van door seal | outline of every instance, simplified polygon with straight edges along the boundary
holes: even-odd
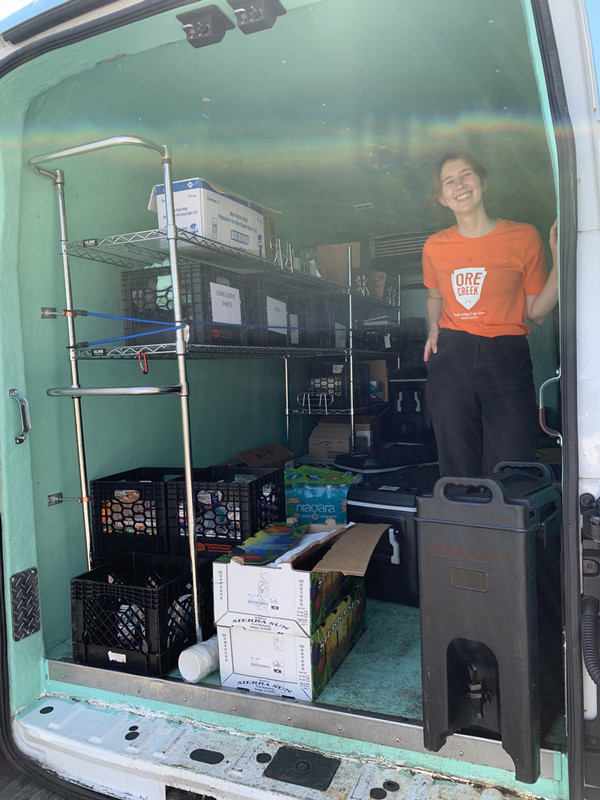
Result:
[[[547,0],[530,0],[545,77],[548,100],[554,127],[560,134],[555,140],[558,161],[560,222],[560,349],[562,376],[563,490],[563,578],[565,610],[566,647],[568,758],[569,796],[572,800],[581,800],[584,795],[584,732],[583,707],[583,670],[581,650],[580,613],[581,579],[578,486],[577,412],[576,295],[577,197],[576,190],[577,172],[574,139],[569,115],[558,53]]]

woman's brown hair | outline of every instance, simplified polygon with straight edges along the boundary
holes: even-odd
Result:
[[[433,191],[432,200],[437,201],[442,191],[441,172],[445,164],[450,161],[458,160],[462,160],[466,162],[480,178],[484,187],[488,182],[488,176],[486,171],[479,161],[468,153],[461,151],[447,151],[435,164],[432,172],[433,186]]]

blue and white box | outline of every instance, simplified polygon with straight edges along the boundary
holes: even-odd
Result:
[[[264,219],[262,207],[232,192],[202,178],[191,178],[174,182],[173,186],[176,226],[201,237],[213,240],[225,245],[247,251],[264,258],[265,254]],[[158,218],[158,228],[166,228],[166,207],[165,186],[161,184],[153,187],[148,207],[149,211],[156,211]]]

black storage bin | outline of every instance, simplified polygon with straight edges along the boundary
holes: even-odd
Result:
[[[189,559],[129,554],[71,579],[71,598],[73,657],[76,662],[96,667],[147,675],[163,675],[175,667],[181,651],[196,641],[191,569]],[[197,574],[200,598],[201,633],[203,638],[209,638],[214,632],[212,592],[212,558],[199,557]]]
[[[410,443],[417,442],[433,441],[433,431],[426,401],[426,378],[403,378],[394,373],[388,379],[388,385],[390,408],[388,415],[387,437],[390,441]]]
[[[193,471],[193,491],[197,550],[212,553],[227,553],[232,548],[272,522],[285,519],[286,508],[283,470],[279,468],[264,468],[241,466],[214,466]],[[172,555],[189,553],[186,493],[185,481],[181,479],[170,481],[167,485],[171,551]],[[238,475],[242,481],[235,480]]]
[[[398,351],[398,377],[411,378],[426,377],[426,366],[424,360],[424,350],[427,338],[425,318],[405,318],[400,321],[400,339]]]
[[[167,500],[165,482],[182,474],[183,468],[141,467],[90,481],[94,566],[130,552],[153,554],[167,554],[169,550]]]
[[[377,324],[369,324],[367,319],[358,332],[356,345],[365,350],[397,353],[400,348],[400,328],[397,323]]]
[[[517,780],[533,784],[539,776],[540,741],[562,711],[562,639],[560,571],[560,493],[548,479],[521,469],[505,469],[488,479],[442,479],[436,483],[432,496],[418,498],[417,526],[419,553],[424,740],[427,749],[438,751],[448,736],[458,730],[501,736],[503,747],[514,760]]]
[[[329,315],[331,330],[330,343],[328,346],[338,349],[348,348],[349,344],[349,332],[350,328],[348,296],[340,294],[324,299],[329,308]],[[355,328],[360,327],[360,313],[356,303],[353,307],[353,323]],[[355,347],[358,345],[354,342]]]
[[[436,467],[415,467],[409,470],[403,470],[365,478],[361,483],[355,484],[349,488],[346,500],[347,518],[348,522],[382,523],[390,526],[379,542],[373,553],[365,576],[366,596],[375,599],[413,606],[419,605],[418,579],[418,560],[415,518],[417,509],[417,495],[426,492],[431,492],[439,474]]]
[[[311,327],[313,322],[311,311],[311,297],[310,290],[297,286],[291,285],[286,288],[287,308],[287,314],[289,327],[288,344],[293,347],[309,347],[313,344]]]
[[[189,324],[189,342],[193,344],[245,344],[244,329],[242,325],[213,322],[212,284],[226,292],[228,288],[241,293],[242,279],[239,275],[231,271],[205,264],[181,264],[179,268],[180,292],[183,321]],[[122,272],[123,315],[133,319],[159,323],[166,326],[174,323],[173,293],[170,267],[166,266]],[[125,321],[125,336],[137,335],[126,343],[140,346],[175,341],[175,331],[166,331],[162,333],[151,333],[157,327],[138,321]],[[224,298],[217,301],[227,304],[235,303],[235,298]]]
[[[244,321],[247,326],[246,335],[246,344],[253,346],[284,347],[288,345],[289,337],[287,314],[287,285],[270,278],[266,279],[251,276],[244,279],[244,297],[242,311]]]
[[[315,286],[311,291],[308,324],[308,341],[307,346],[318,348],[347,347],[347,321],[343,325],[343,329],[338,327],[338,340],[336,345],[335,326],[336,318],[334,312],[335,300],[331,297],[321,295]]]
[[[369,363],[355,362],[353,368],[353,385],[350,384],[350,372],[348,366],[344,363],[331,363],[323,362],[317,375],[308,375],[305,384],[306,390],[298,395],[298,404],[304,407],[321,408],[338,410],[350,408],[350,396],[352,390],[355,408],[368,407],[370,390],[369,381]]]

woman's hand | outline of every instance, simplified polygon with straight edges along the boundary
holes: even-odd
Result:
[[[535,325],[541,325],[555,306],[558,300],[558,224],[556,219],[550,229],[549,238],[549,243],[552,254],[552,266],[545,285],[539,294],[535,295],[526,296],[527,319]]]
[[[438,345],[439,329],[435,329],[430,331],[429,335],[426,342],[424,352],[424,361],[427,362],[432,354],[436,354],[438,349]]]
[[[427,303],[427,314],[429,325],[429,335],[426,342],[424,353],[424,361],[427,362],[432,354],[437,353],[439,332],[439,321],[441,320],[443,300],[438,288],[428,288]]]
[[[552,254],[553,260],[553,266],[557,264],[558,241],[558,223],[556,219],[550,229],[549,238],[549,243]]]

